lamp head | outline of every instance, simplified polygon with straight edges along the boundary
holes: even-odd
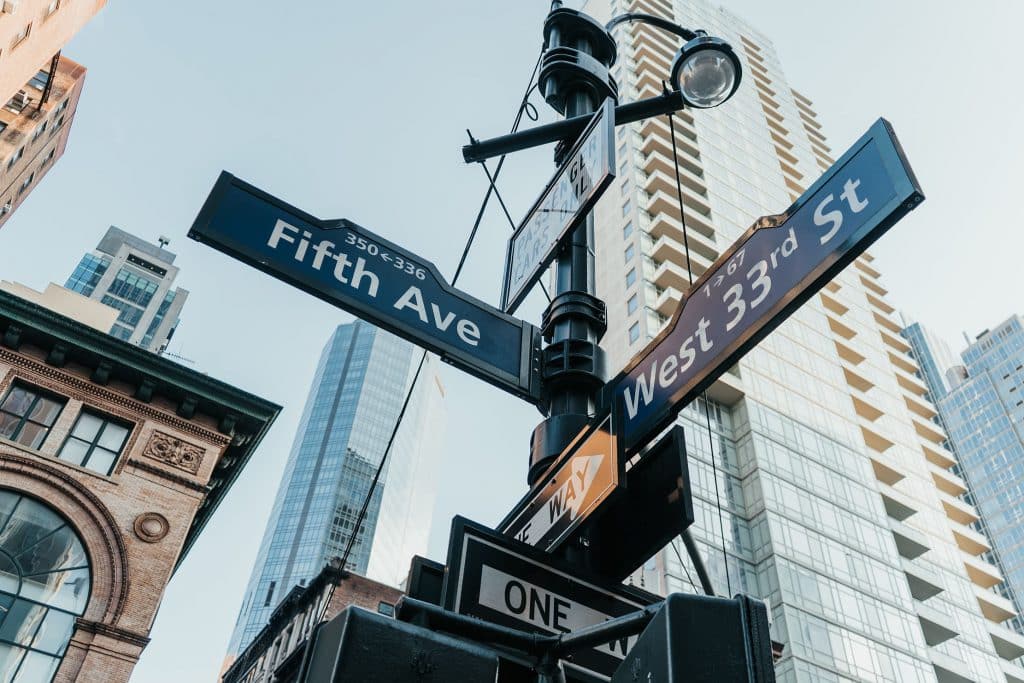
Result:
[[[728,100],[739,86],[742,72],[740,61],[730,45],[721,39],[704,35],[699,35],[683,46],[676,55],[671,72],[671,82],[681,93],[685,101],[689,106],[697,108],[709,108],[717,106]]]

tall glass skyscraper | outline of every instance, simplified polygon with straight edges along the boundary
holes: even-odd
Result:
[[[162,242],[159,247],[111,225],[93,253],[85,254],[67,281],[65,287],[118,310],[120,315],[109,332],[114,336],[156,352],[162,352],[176,329],[180,314],[188,295],[187,290],[171,288],[179,270],[174,264],[176,255],[166,250]]]
[[[1024,319],[1015,315],[979,337],[960,354],[964,364],[949,372],[950,388],[938,405],[952,445],[956,451],[964,476],[971,488],[971,498],[981,514],[981,520],[974,525],[984,531],[993,545],[991,556],[1006,574],[1007,583],[1001,586],[1002,592],[1019,606],[1024,593]],[[1018,615],[1011,623],[1020,632],[1024,632],[1024,624]],[[930,347],[915,344],[915,350],[924,355],[930,352]]]
[[[937,405],[941,399],[949,392],[949,384],[946,374],[958,364],[946,342],[920,323],[915,322],[906,326],[901,333],[912,346],[912,353],[931,394],[931,402]]]
[[[956,465],[907,345],[870,255],[864,254],[710,388],[706,398],[683,410],[696,517],[692,532],[719,594],[745,591],[769,602],[772,636],[786,645],[776,671],[781,681],[1024,681],[1024,670],[1010,660],[1024,652],[1024,640],[998,622],[1010,603],[990,589],[1003,580],[999,570],[984,558],[984,539],[968,526],[978,515],[962,497],[967,488],[950,469]],[[616,129],[617,178],[596,207],[595,223],[598,295],[607,302],[609,326],[603,341],[612,375],[664,327],[687,293],[690,277],[698,278],[758,217],[782,212],[834,161],[811,101],[788,84],[771,41],[739,17],[698,0],[589,0],[583,9],[603,22],[626,11],[651,13],[728,40],[743,62],[743,83],[732,99],[717,109],[678,111],[673,119],[680,169],[674,170],[672,129],[664,116]],[[616,29],[620,57],[613,70],[623,102],[659,95],[679,40],[651,26],[635,22]],[[695,591],[695,573],[680,542],[661,552],[632,579],[658,591]],[[677,176],[684,196],[686,236],[676,194]]]
[[[407,573],[412,554],[425,554],[435,498],[445,420],[443,393],[434,357],[428,356],[362,524],[355,530],[355,523],[397,419],[422,352],[406,342],[363,321],[339,326],[326,344],[317,369],[229,647],[229,657],[241,651],[266,623],[274,608],[293,586],[304,584],[318,574],[331,557],[342,556],[351,536],[356,537],[345,568],[396,587]]]

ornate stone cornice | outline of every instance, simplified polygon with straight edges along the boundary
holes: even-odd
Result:
[[[208,493],[208,487],[193,480],[177,474],[155,464],[135,458],[127,460],[127,465],[153,474],[187,488],[204,494]]]
[[[106,406],[119,407],[125,411],[120,416],[135,420],[140,416],[166,425],[171,428],[197,437],[222,448],[230,442],[230,437],[182,419],[127,396],[71,375],[67,372],[4,348],[0,348],[0,361],[5,361],[14,365],[16,377],[18,369],[24,369],[36,376],[32,379],[52,391],[63,393],[72,393],[97,400]]]

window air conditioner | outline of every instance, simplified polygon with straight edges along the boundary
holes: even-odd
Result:
[[[0,209],[0,216],[4,215],[8,213],[12,210],[12,203],[8,200]]]
[[[0,7],[0,12],[8,14],[12,14],[16,11],[18,4],[18,0],[2,0],[2,7]]]
[[[20,90],[11,100],[18,106],[23,108],[29,105],[31,98],[25,90]]]

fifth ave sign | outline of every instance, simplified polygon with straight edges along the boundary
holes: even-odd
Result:
[[[763,217],[693,285],[666,329],[630,362],[622,373],[604,386],[603,401],[618,417],[624,451],[636,449],[670,423],[679,409],[698,395],[887,230],[925,198],[888,122],[881,118],[835,164],[782,215]]]

